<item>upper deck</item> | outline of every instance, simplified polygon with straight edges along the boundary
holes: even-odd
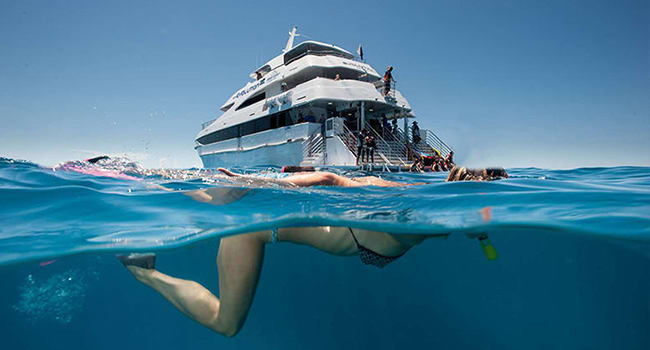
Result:
[[[240,136],[242,127],[260,119],[260,125],[274,113],[288,112],[293,122],[287,123],[295,123],[299,117],[300,112],[306,113],[305,108],[326,105],[319,113],[327,117],[337,115],[348,114],[352,107],[351,103],[365,101],[376,106],[375,110],[384,109],[388,112],[395,111],[413,117],[409,104],[399,92],[393,91],[389,99],[378,92],[377,88],[382,77],[368,64],[355,58],[349,51],[331,44],[310,40],[302,42],[291,48],[294,33],[290,33],[290,39],[283,53],[270,60],[250,74],[252,80],[232,95],[220,108],[224,112],[219,117],[203,124],[197,138],[204,140],[206,135],[215,133]],[[235,135],[231,130],[239,130]]]
[[[369,65],[363,62],[355,60],[354,55],[347,51],[334,45],[315,41],[305,41],[288,51],[272,59],[251,73],[250,76],[253,80],[249,82],[242,88],[236,91],[220,108],[224,112],[228,111],[231,107],[236,107],[244,100],[243,96],[250,97],[252,93],[257,93],[265,88],[278,79],[288,78],[291,76],[299,75],[303,69],[310,67],[333,68],[338,67],[343,70],[352,69],[368,76],[368,80],[371,81],[380,79],[380,75]],[[302,59],[308,56],[315,56],[332,58],[336,59],[310,61],[309,64],[299,64],[306,63]]]

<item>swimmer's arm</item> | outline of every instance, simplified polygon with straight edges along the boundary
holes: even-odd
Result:
[[[226,187],[222,188],[213,187],[209,188],[190,191],[178,191],[156,184],[148,184],[147,187],[151,189],[156,189],[168,192],[179,192],[199,202],[217,205],[224,205],[233,202],[242,198],[251,189],[245,188],[230,188]]]
[[[183,192],[181,191],[182,194],[190,197],[198,202],[207,203],[211,202],[213,198],[209,195],[202,189],[199,190]],[[149,189],[155,189],[164,191],[169,192],[176,192],[176,191],[157,184],[148,184],[147,187]]]

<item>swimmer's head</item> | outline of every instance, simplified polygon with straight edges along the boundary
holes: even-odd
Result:
[[[283,166],[281,170],[282,173],[286,173],[305,172],[314,172],[315,170],[316,169],[312,166]]]
[[[470,169],[463,167],[454,166],[450,172],[446,181],[488,181],[500,179],[509,177],[505,169],[501,168]]]
[[[505,169],[501,168],[487,168],[484,170],[486,176],[492,179],[503,178],[507,178],[509,177]]]

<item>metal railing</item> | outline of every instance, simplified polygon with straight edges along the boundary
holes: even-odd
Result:
[[[316,131],[307,138],[303,143],[303,159],[312,163],[312,164],[316,164],[323,159],[320,159],[324,156],[325,146],[325,141],[320,131]]]
[[[392,79],[389,85],[390,89],[386,95],[384,92],[385,88],[385,84],[382,78],[379,80],[375,81],[373,84],[377,90],[378,91],[384,96],[392,99],[395,100],[396,83]]]
[[[445,157],[452,151],[451,147],[450,147],[446,144],[434,133],[430,130],[425,130],[425,142],[430,145],[434,146],[438,147],[437,148],[441,153],[443,157]]]
[[[413,147],[412,139],[411,138],[409,134],[406,135],[406,139],[408,140],[408,145],[405,140],[405,134],[404,132],[399,126],[393,135],[401,145],[404,145],[405,151],[407,155],[406,158],[409,162],[414,160],[414,150],[418,150],[419,151],[416,147]]]
[[[406,165],[403,158],[407,158],[408,152],[406,147],[403,143],[399,142],[395,142],[392,144],[385,140],[383,136],[378,133],[367,121],[365,127],[365,128],[369,130],[374,136],[376,140],[379,140],[381,145],[383,145],[387,152],[383,152],[379,146],[377,150],[381,158],[390,165],[394,165],[388,160],[396,160],[402,164],[402,165]]]
[[[343,126],[342,131],[337,132],[336,134],[346,146],[352,153],[356,158],[357,155],[357,148],[356,144],[357,138],[352,131],[350,131],[348,127],[344,124],[341,126]]]
[[[433,150],[439,151],[442,157],[446,157],[452,150],[452,148],[442,141],[433,131],[429,130],[424,130],[424,139],[423,137],[417,145],[413,143],[412,131],[412,127],[409,127],[409,132],[407,136],[414,149],[418,151],[423,151],[420,149],[427,146]],[[400,133],[404,133],[403,132],[400,128]],[[424,142],[424,145],[421,143]]]
[[[453,150],[430,130],[423,130],[425,135],[418,145],[413,145],[411,131],[406,135],[411,146],[405,144],[404,139],[404,131],[399,127],[388,134],[381,134],[367,122],[365,127],[374,136],[378,146],[376,150],[380,159],[387,165],[392,166],[392,161],[397,161],[403,165],[408,165],[413,159],[414,151],[423,152],[423,148],[427,147],[432,149],[437,149],[444,158]],[[339,130],[336,134],[356,158],[357,155],[357,135],[353,132],[344,124],[340,132]],[[313,149],[318,149],[320,140],[315,139],[312,141],[305,141],[313,143]],[[321,136],[317,132],[315,136]],[[431,152],[426,149],[426,153]]]
[[[211,124],[219,118],[216,118],[205,122],[201,124],[201,130],[202,130],[206,128]]]

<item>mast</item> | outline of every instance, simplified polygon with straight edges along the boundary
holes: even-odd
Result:
[[[297,26],[294,26],[289,34],[289,38],[286,45],[285,50],[284,48],[283,52],[286,52],[292,49],[293,45],[294,39],[297,35],[298,36],[300,35],[296,33],[297,29]]]

